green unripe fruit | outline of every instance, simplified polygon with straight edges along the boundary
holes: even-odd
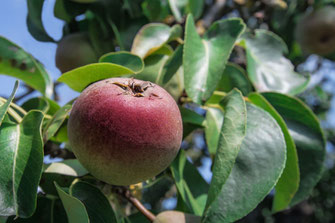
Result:
[[[165,211],[157,215],[157,216],[153,222],[154,223],[200,223],[201,221],[201,217],[185,213],[177,211]]]
[[[64,37],[58,44],[56,52],[56,65],[60,70],[63,73],[76,68],[82,66],[92,63],[98,62],[98,57],[91,43],[87,34],[85,33],[76,33],[74,34],[70,34]]]
[[[78,159],[91,174],[102,181],[115,185],[128,185],[141,182],[155,176],[168,167],[178,153],[182,139],[182,121],[179,109],[174,99],[161,87],[152,83],[128,78],[112,78],[93,83],[83,91],[74,104],[68,121],[68,135],[71,148]]]
[[[327,6],[307,14],[301,19],[297,25],[296,32],[297,41],[298,41],[303,51],[307,53],[317,54],[322,56],[326,56],[334,52],[335,52],[335,8],[331,6]]]

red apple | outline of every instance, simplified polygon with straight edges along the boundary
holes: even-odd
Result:
[[[74,153],[83,166],[96,178],[113,185],[130,185],[146,180],[157,175],[170,165],[179,150],[182,139],[182,121],[179,109],[174,99],[161,87],[150,82],[127,78],[111,78],[94,83],[85,89],[78,98],[73,107],[69,118],[68,127],[69,142]]]

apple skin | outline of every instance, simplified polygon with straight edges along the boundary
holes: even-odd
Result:
[[[126,91],[115,83],[126,85],[132,82],[139,85],[149,83],[144,81],[127,78],[111,78],[91,84],[84,90],[75,102],[69,117],[68,128],[69,143],[76,157],[87,170],[95,177],[107,183],[115,185],[129,185],[144,181],[155,176],[168,167],[178,153],[182,139],[182,121],[180,112],[176,103],[169,93],[159,86],[151,83],[143,94],[143,97],[137,97]]]
[[[304,52],[310,54],[317,54],[323,56],[329,55],[335,51],[335,7],[327,6],[322,8],[306,14],[297,24],[296,33],[297,40],[301,47]]]
[[[69,71],[78,67],[97,62],[98,61],[98,57],[90,41],[87,33],[73,33],[75,34],[70,34],[64,37],[58,44],[56,52],[56,65],[59,70],[63,73]]]
[[[185,213],[177,211],[164,211],[157,215],[158,216],[154,219],[153,223],[200,223],[201,221],[201,217]]]

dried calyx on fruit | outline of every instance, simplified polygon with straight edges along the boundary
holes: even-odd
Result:
[[[95,177],[110,184],[119,185],[129,185],[143,181],[155,176],[168,167],[178,153],[182,139],[182,121],[179,109],[175,101],[168,92],[159,86],[145,81],[127,78],[113,78],[93,83],[84,90],[75,102],[69,118],[68,129],[69,142],[74,153],[83,166]]]
[[[134,82],[134,78],[132,78],[125,83],[125,84],[117,82],[114,82],[112,83],[118,86],[124,90],[123,94],[128,94],[132,95],[136,97],[143,97],[147,96],[151,97],[151,96],[155,97],[159,97],[158,95],[152,92],[148,93],[146,90],[151,87],[155,87],[156,86],[152,83],[148,81],[139,83]]]

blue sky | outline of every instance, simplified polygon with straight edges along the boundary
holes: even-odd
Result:
[[[40,42],[36,40],[29,34],[26,23],[27,9],[26,0],[6,0],[1,3],[0,12],[0,35],[12,41],[34,56],[36,58],[43,63],[53,80],[55,80],[61,75],[60,71],[56,68],[55,63],[56,43],[50,43]],[[55,0],[45,0],[42,17],[45,28],[50,36],[57,40],[61,39],[62,33],[63,22],[53,16],[53,8]],[[4,75],[0,75],[0,96],[8,97],[11,92],[14,85],[15,79]],[[60,104],[64,104],[68,101],[74,98],[78,94],[67,87],[68,86],[63,85],[57,88],[61,99]],[[22,94],[22,90],[18,89],[17,95]],[[39,96],[38,92],[32,96]]]

